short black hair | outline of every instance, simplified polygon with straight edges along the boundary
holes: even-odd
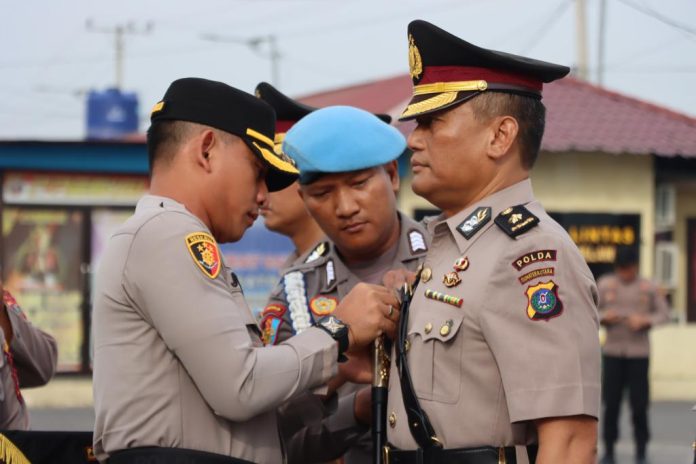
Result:
[[[545,127],[545,119],[546,109],[542,102],[537,98],[524,95],[491,91],[486,91],[476,96],[470,100],[475,117],[480,120],[488,120],[494,117],[503,116],[511,116],[517,121],[519,128],[517,139],[519,145],[522,164],[527,169],[531,169],[537,160]]]
[[[620,246],[616,248],[615,263],[615,267],[622,268],[630,267],[639,264],[639,258],[638,251],[635,247],[629,246]]]
[[[168,164],[173,158],[175,149],[182,139],[182,122],[170,120],[157,120],[153,121],[147,132],[147,146],[150,176],[152,174],[155,164],[160,163]]]

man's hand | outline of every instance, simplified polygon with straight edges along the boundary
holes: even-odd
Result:
[[[382,281],[384,286],[388,289],[392,289],[397,291],[400,291],[404,283],[414,284],[416,277],[416,273],[403,268],[399,269],[394,269],[389,271],[384,274]]]
[[[641,314],[632,314],[627,318],[626,323],[630,329],[637,332],[649,328],[652,324],[650,319],[647,315]]]
[[[358,391],[355,396],[354,407],[354,414],[357,421],[364,425],[370,425],[372,418],[372,401],[371,388],[367,387]]]
[[[604,325],[612,325],[617,323],[621,321],[622,317],[613,309],[608,309],[602,313],[600,322]]]
[[[383,334],[394,337],[399,317],[399,302],[394,292],[383,287],[364,283],[359,283],[346,295],[335,310],[334,315],[349,326],[349,345],[348,352],[353,353],[368,345]]]
[[[339,363],[338,367],[340,376],[347,381],[360,384],[368,384],[372,383],[373,377],[372,355],[370,347],[369,347],[354,351],[347,356],[349,361]]]

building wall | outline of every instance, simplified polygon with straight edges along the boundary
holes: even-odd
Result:
[[[696,218],[696,183],[681,183],[677,185],[675,218],[674,237],[674,241],[677,245],[680,251],[678,254],[678,284],[673,295],[673,304],[675,311],[679,316],[680,320],[686,320],[687,290],[687,263],[688,259],[687,238],[687,219]]]

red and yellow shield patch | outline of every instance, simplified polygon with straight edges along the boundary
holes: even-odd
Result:
[[[214,238],[207,233],[203,232],[198,232],[187,235],[185,239],[187,247],[195,262],[203,273],[210,278],[214,279],[218,276],[221,267],[220,256],[218,248]]]
[[[329,296],[315,296],[309,303],[311,311],[318,316],[324,316],[332,313],[335,309],[337,307],[338,301],[335,297]]]

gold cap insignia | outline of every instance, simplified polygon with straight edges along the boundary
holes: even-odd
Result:
[[[414,40],[413,36],[409,33],[409,53],[408,51],[409,64],[410,76],[415,79],[419,79],[419,78],[423,71],[422,60],[421,56],[417,47]]]
[[[160,111],[164,108],[164,101],[160,101],[154,105],[151,111],[151,114],[153,114]]]

